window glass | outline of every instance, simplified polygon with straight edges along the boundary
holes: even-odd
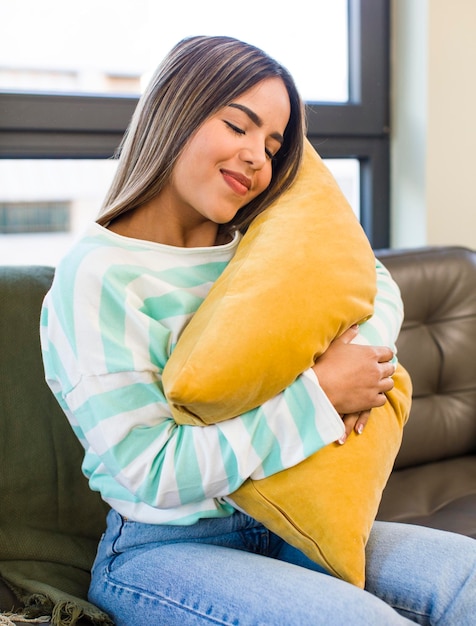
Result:
[[[342,191],[352,208],[358,219],[360,220],[360,164],[359,159],[349,158],[331,159],[324,159],[324,161],[338,183]]]
[[[111,160],[0,160],[0,265],[42,264],[55,266],[77,238],[96,217],[115,171],[116,163]],[[358,216],[359,213],[359,162],[354,159],[330,159],[325,161]]]
[[[70,231],[70,226],[72,207],[70,202],[62,202],[52,201],[50,202],[4,202],[0,203],[0,234],[6,234],[66,232]]]
[[[291,11],[289,0],[266,1],[244,0],[234,6],[224,6],[221,0],[185,0],[169,3],[147,0],[86,0],[73,5],[63,0],[16,0],[0,3],[0,22],[2,26],[2,53],[0,63],[0,89],[106,93],[138,93],[161,58],[181,37],[199,34],[234,36],[259,46],[282,63],[291,71],[305,100],[314,101],[344,102],[348,100],[348,45],[347,0],[294,0]]]
[[[0,264],[36,264],[55,265],[71,246],[75,240],[96,217],[115,171],[116,163],[111,160],[0,160],[0,260]]]

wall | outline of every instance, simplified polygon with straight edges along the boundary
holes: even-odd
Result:
[[[391,173],[392,245],[396,247],[453,244],[476,248],[476,97],[476,1],[468,0],[392,0],[392,84],[391,103],[392,125],[392,164]]]

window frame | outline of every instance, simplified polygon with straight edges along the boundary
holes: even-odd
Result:
[[[308,126],[308,138],[323,158],[357,158],[360,163],[360,221],[373,247],[377,249],[390,246],[390,128],[389,99],[390,71],[390,0],[349,0],[349,102],[342,104],[318,103],[309,105]]]
[[[388,248],[390,239],[389,124],[389,0],[348,0],[349,14],[349,102],[340,104],[320,102],[308,104],[308,137],[323,158],[357,158],[360,163],[360,203],[361,223],[374,248]],[[122,138],[138,99],[132,96],[15,92],[0,91],[0,159],[105,159],[113,155]]]

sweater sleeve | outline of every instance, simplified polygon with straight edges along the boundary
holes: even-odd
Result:
[[[377,288],[377,292],[374,304],[374,312],[371,318],[362,324],[359,330],[359,334],[353,342],[365,345],[384,345],[390,347],[396,352],[396,348],[395,343],[399,334],[403,320],[404,314],[403,304],[399,288],[384,265],[378,260],[376,260]]]
[[[82,377],[76,386],[64,397],[53,381],[49,380],[86,451],[83,468],[94,484],[105,471],[130,493],[151,506],[162,508],[174,507],[207,498],[225,496],[237,489],[248,476],[265,477],[297,463],[340,436],[343,430],[342,421],[314,381],[305,373],[282,393],[262,406],[239,417],[203,428],[177,425],[170,416],[157,376],[152,372],[143,371]]]

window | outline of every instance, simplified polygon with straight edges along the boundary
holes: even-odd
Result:
[[[344,104],[327,103],[311,104],[309,118],[309,138],[323,158],[356,158],[360,166],[360,220],[374,248],[388,247],[390,242],[389,197],[389,43],[389,0],[349,0],[349,100]]]
[[[34,166],[46,158],[51,163],[107,163],[120,141],[137,101],[139,91],[161,52],[144,44],[159,42],[166,50],[182,36],[197,33],[199,15],[226,17],[226,27],[208,26],[218,32],[238,36],[262,47],[289,67],[309,105],[309,138],[335,174],[359,217],[374,247],[386,247],[389,241],[388,67],[389,0],[315,0],[311,16],[307,2],[302,2],[302,9],[289,11],[289,1],[280,0],[273,3],[273,14],[284,31],[261,27],[269,22],[269,10],[261,18],[256,14],[268,6],[249,0],[253,20],[230,20],[228,13],[224,15],[217,0],[191,1],[168,9],[153,0],[85,0],[72,13],[64,2],[48,0],[39,4],[31,0],[21,0],[17,3],[4,3],[0,7],[1,22],[13,25],[5,31],[19,32],[14,19],[23,15],[28,4],[29,24],[35,24],[32,34],[41,35],[41,42],[29,50],[24,44],[28,37],[5,45],[0,68],[0,158],[18,166],[25,159]],[[102,52],[101,73],[93,65],[79,66],[88,49],[92,49],[92,58]],[[248,22],[257,23],[260,37],[254,40],[250,32],[231,30],[246,27]],[[96,201],[98,209],[107,183],[100,182]],[[66,60],[64,52],[67,48],[76,53],[76,60]],[[154,38],[143,35],[149,23],[154,27]],[[165,10],[180,11],[180,20],[165,14]],[[119,48],[126,50],[127,62],[119,62]],[[63,20],[65,28],[54,26],[53,16]],[[107,28],[100,18],[103,8],[108,16]],[[86,18],[86,29],[77,28],[82,18]],[[45,52],[50,60],[39,62]],[[272,33],[267,42],[263,37],[268,32]],[[183,32],[173,30],[172,25],[182,28]],[[104,172],[104,181],[109,181],[109,174]]]
[[[68,250],[74,241],[96,217],[100,205],[115,172],[116,161],[108,159],[41,159],[37,160],[23,159],[0,159],[0,264],[42,264],[55,266],[59,260]]]
[[[4,234],[21,233],[52,232],[67,232],[70,228],[70,206],[69,202],[14,202],[10,203],[0,203],[0,233]]]
[[[145,0],[84,0],[72,9],[64,0],[18,0],[0,5],[0,23],[9,25],[2,33],[2,58],[0,68],[0,88],[11,90],[39,90],[52,92],[139,93],[144,82],[170,48],[184,36],[195,34],[226,34],[257,44],[286,65],[293,75],[305,100],[346,102],[348,98],[348,33],[347,0],[313,0],[313,19],[303,20],[309,5],[303,0],[295,0],[293,11],[289,11],[289,0],[273,0],[272,12],[269,3],[252,0],[241,0],[236,16],[231,8],[224,12],[222,0],[184,0],[178,9],[176,4]]]

